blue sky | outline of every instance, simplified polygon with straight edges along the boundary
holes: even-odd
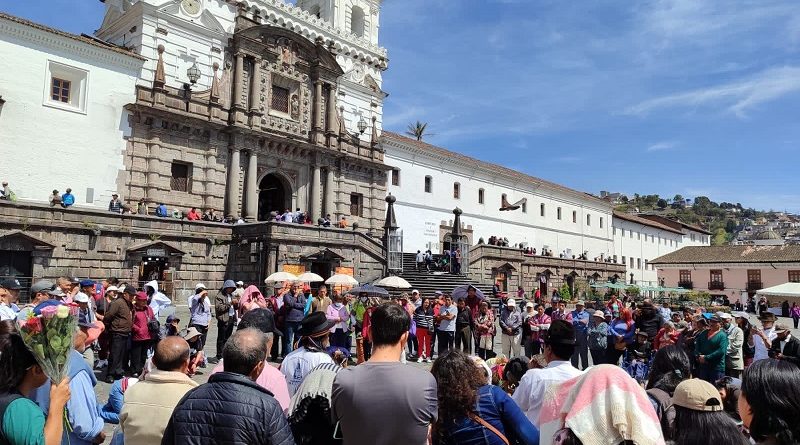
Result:
[[[428,123],[432,134],[426,141],[591,193],[607,190],[628,193],[695,196],[704,194],[716,201],[729,201],[764,209],[800,211],[800,3],[795,0],[645,0],[633,2],[614,0],[383,0],[380,43],[389,49],[390,67],[384,75],[384,89],[390,93],[384,112],[384,128],[399,132],[416,119]],[[73,32],[91,33],[101,23],[103,7],[99,0],[0,0],[1,10]]]

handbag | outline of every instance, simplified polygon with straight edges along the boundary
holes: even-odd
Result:
[[[493,426],[480,417],[473,413],[469,414],[470,419],[480,424],[484,427],[492,432],[500,438],[505,445],[510,445],[508,438]]]
[[[155,317],[151,318],[148,314],[147,317],[147,327],[152,340],[160,340],[163,338],[161,334],[162,334],[159,321]]]

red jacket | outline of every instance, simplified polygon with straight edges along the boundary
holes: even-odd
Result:
[[[151,336],[147,325],[149,320],[154,318],[153,309],[147,306],[143,309],[136,307],[134,308],[135,310],[133,318],[132,333],[132,340],[137,341],[150,340]]]

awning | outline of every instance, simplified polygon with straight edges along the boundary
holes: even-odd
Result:
[[[326,248],[312,254],[301,256],[301,261],[318,262],[327,262],[337,260],[341,260],[345,259],[342,256],[331,250]]]
[[[25,233],[19,230],[12,230],[0,236],[0,241],[7,242],[13,241],[15,239],[21,242],[29,245],[34,248],[48,250],[54,249],[56,246],[50,243]]]
[[[778,297],[789,297],[800,298],[800,283],[789,282],[779,285],[763,289],[756,291],[757,295],[769,296]]]
[[[169,243],[161,241],[154,241],[133,246],[126,249],[126,255],[137,254],[150,257],[166,257],[172,255],[182,256],[187,253]]]

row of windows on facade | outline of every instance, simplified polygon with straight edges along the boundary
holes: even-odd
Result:
[[[350,32],[359,37],[364,37],[366,23],[365,20],[365,12],[360,6],[352,6],[349,27]],[[321,19],[322,17],[321,9],[319,5],[314,5],[308,10],[311,15]]]
[[[172,191],[192,193],[192,175],[193,165],[190,163],[175,161],[171,165],[171,172],[170,187]],[[363,217],[363,203],[364,201],[363,194],[355,193],[351,193],[350,200],[350,215],[359,217]]]
[[[673,244],[677,244],[676,242],[674,243],[672,239],[662,239],[659,235],[658,238],[657,243],[661,245],[663,240],[664,245],[673,246]],[[637,240],[641,240],[642,232],[633,232],[635,231],[629,229],[627,233],[628,233],[630,238],[633,239],[635,233]],[[656,239],[655,235],[650,235],[644,234],[645,239],[644,240],[646,243],[648,240],[649,235],[649,241],[654,244],[656,243]],[[626,231],[624,228],[620,228],[620,234],[623,239],[626,235]],[[612,235],[616,235],[617,228],[615,226],[612,230]]]
[[[713,269],[709,271],[709,287],[716,288],[724,288],[723,270],[719,269]],[[762,285],[760,269],[747,269],[747,279],[748,285],[754,285],[760,288]],[[691,286],[692,282],[692,271],[687,269],[688,270],[679,270],[679,285],[684,285]],[[800,270],[788,270],[788,282],[800,283]]]
[[[642,263],[642,259],[640,258],[621,256],[621,261],[628,269],[651,270],[655,270],[655,267],[651,264],[649,264],[648,260],[644,258],[644,263]],[[615,263],[617,260],[617,256],[616,255],[612,256]]]
[[[432,193],[432,176],[425,176],[424,191],[427,193]],[[393,168],[392,175],[392,186],[399,186],[400,182],[399,178],[400,174],[399,170]],[[453,186],[453,199],[461,199],[461,192],[460,183],[455,182]],[[478,204],[485,204],[485,190],[481,187],[478,191]],[[546,207],[544,203],[540,203],[540,217],[546,217]],[[557,206],[557,219],[562,221],[562,208]],[[572,211],[572,222],[577,224],[577,211]],[[523,213],[527,213],[527,202],[521,203],[521,209]],[[507,195],[502,193],[500,203],[501,207],[507,199]],[[591,226],[591,215],[586,214],[586,225]],[[599,227],[604,229],[604,217],[599,217]]]

